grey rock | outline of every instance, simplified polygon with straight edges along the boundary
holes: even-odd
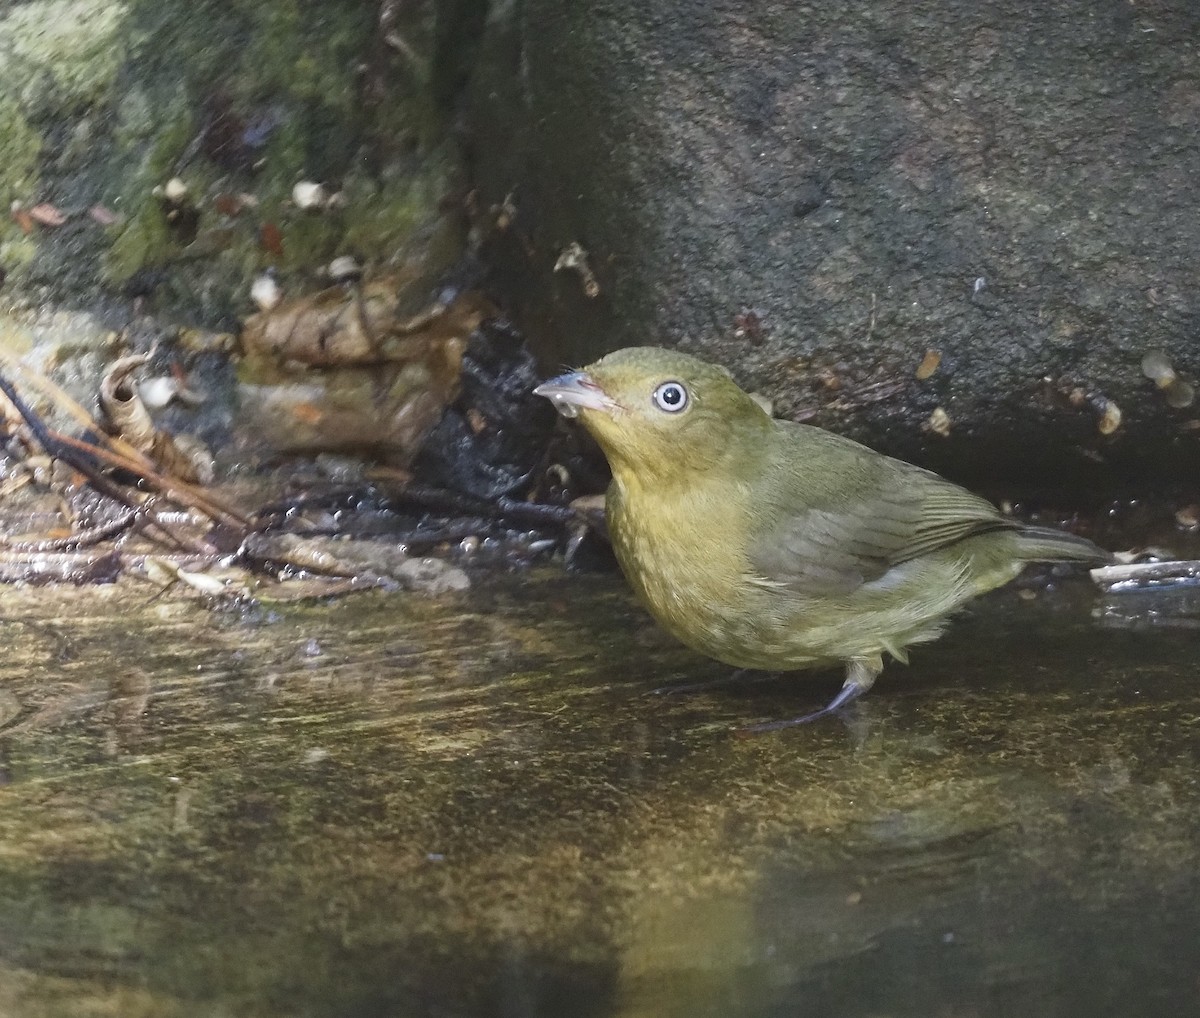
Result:
[[[470,587],[470,579],[463,570],[440,559],[426,557],[408,559],[395,571],[395,575],[408,589],[417,591],[433,596],[440,596],[448,593],[463,591]]]
[[[811,420],[977,483],[1169,484],[1200,463],[1200,438],[1137,369],[1146,349],[1163,349],[1186,374],[1200,373],[1200,219],[1193,214],[1200,169],[1200,93],[1192,62],[1200,9],[1186,0],[971,4],[955,0],[902,4],[879,0],[850,5],[731,0],[595,0],[586,4],[518,0],[493,6],[468,100],[482,207],[514,201],[517,216],[485,246],[547,365],[581,362],[630,343],[676,345],[731,366],[744,384],[773,398],[781,415]],[[587,250],[601,295],[588,299],[576,274],[551,272],[558,253],[573,242]],[[1102,435],[1094,408],[1107,399],[1122,406],[1122,428]],[[920,428],[939,405],[956,421],[948,439]],[[939,369],[925,381],[913,376],[927,348],[943,355]],[[735,323],[747,306],[761,313],[763,328],[749,333]]]

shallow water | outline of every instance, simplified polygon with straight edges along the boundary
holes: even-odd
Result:
[[[0,678],[0,1014],[162,1016],[860,1016],[1195,1014],[1200,905],[1200,694],[1195,681],[1195,602],[1173,603],[1167,617],[1099,597],[1082,581],[1025,600],[1010,588],[980,603],[907,668],[893,666],[850,719],[742,739],[739,725],[811,711],[839,686],[832,672],[663,695],[658,686],[720,678],[728,671],[680,648],[648,626],[617,578],[548,574],[481,580],[467,597],[437,602],[375,592],[317,606],[215,612],[193,602],[152,600],[142,590],[0,590],[6,652]]]

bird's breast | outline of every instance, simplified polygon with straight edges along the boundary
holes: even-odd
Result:
[[[755,591],[744,581],[749,567],[745,555],[745,491],[696,489],[657,495],[614,481],[607,498],[608,527],[620,566],[637,595],[664,628],[682,642],[702,652],[735,665],[743,664],[742,645],[754,642]]]

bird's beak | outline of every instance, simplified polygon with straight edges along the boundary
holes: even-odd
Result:
[[[550,400],[558,412],[565,417],[573,418],[577,416],[580,409],[590,409],[608,413],[619,407],[591,377],[584,372],[571,372],[546,381],[535,388],[533,392]]]

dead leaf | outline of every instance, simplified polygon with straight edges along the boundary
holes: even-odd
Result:
[[[111,226],[121,222],[121,217],[115,212],[103,205],[99,204],[95,204],[89,208],[88,215],[101,226]]]
[[[941,359],[941,353],[935,350],[929,349],[925,353],[923,358],[915,372],[916,379],[922,381],[927,379],[933,375],[939,367]]]
[[[112,430],[137,450],[147,455],[166,473],[185,481],[206,484],[212,482],[214,471],[213,457],[205,445],[191,435],[171,435],[155,425],[137,387],[133,384],[132,373],[151,359],[151,353],[130,355],[114,362],[104,376],[100,388],[100,403]]]
[[[324,418],[324,412],[318,407],[311,403],[305,402],[294,404],[291,411],[299,421],[305,424],[314,426],[319,425]]]
[[[245,195],[240,194],[220,193],[213,200],[213,206],[219,213],[230,218],[234,218],[238,216],[248,207],[245,201]]]
[[[285,300],[269,310],[245,319],[241,339],[247,357],[264,357],[277,363],[292,362],[321,367],[357,365],[414,360],[414,350],[407,337],[420,338],[415,355],[431,340],[465,337],[495,309],[478,293],[468,292],[447,305],[436,301],[414,316],[400,316],[401,286],[396,279],[385,277],[351,290],[338,285],[313,294]]]
[[[35,221],[28,211],[14,203],[10,213],[13,220],[25,235],[31,234],[35,228]]]
[[[282,258],[284,254],[283,233],[275,223],[267,222],[262,224],[259,237],[261,246],[264,250],[278,258]]]
[[[67,222],[67,216],[53,204],[47,203],[41,203],[28,210],[30,217],[40,225],[53,228],[60,227]]]

